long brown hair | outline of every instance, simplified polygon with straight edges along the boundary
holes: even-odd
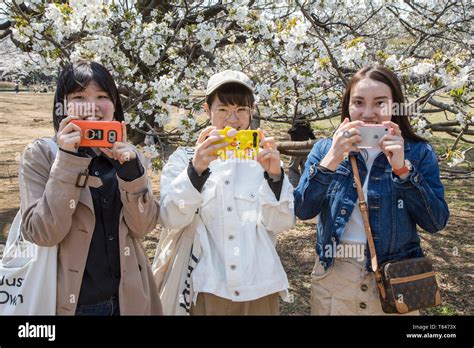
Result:
[[[417,135],[413,130],[409,121],[408,114],[405,112],[404,103],[405,102],[400,81],[392,71],[382,66],[377,66],[375,67],[365,67],[356,72],[350,80],[346,88],[342,101],[342,108],[341,123],[346,117],[350,118],[349,110],[350,94],[353,87],[362,79],[367,78],[386,84],[391,89],[394,105],[398,105],[398,113],[392,115],[391,121],[399,125],[402,135],[404,139],[409,139],[416,142],[427,142],[427,140]]]

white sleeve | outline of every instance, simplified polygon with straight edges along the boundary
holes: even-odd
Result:
[[[161,196],[160,199],[160,222],[163,227],[170,229],[181,229],[191,223],[197,210],[202,205],[202,197],[200,192],[195,189],[190,180],[187,173],[187,169],[189,162],[189,149],[182,148],[178,148],[170,157],[161,174],[160,187]]]
[[[259,219],[264,226],[266,230],[275,234],[276,234],[289,229],[293,227],[295,223],[294,204],[293,187],[289,181],[288,176],[285,174],[283,179],[282,188],[279,201],[277,200],[274,193],[266,180],[263,181],[259,191],[259,196],[261,207]]]

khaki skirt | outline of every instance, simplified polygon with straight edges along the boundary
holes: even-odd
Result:
[[[366,271],[365,260],[360,260],[356,258],[334,258],[334,263],[326,272],[320,263],[318,255],[311,276],[312,280],[311,301],[311,315],[390,315],[383,312],[380,301],[376,284],[374,273]],[[414,311],[404,315],[419,315],[419,311]]]

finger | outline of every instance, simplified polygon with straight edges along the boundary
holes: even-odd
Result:
[[[115,142],[110,149],[111,153],[111,158],[118,160],[118,151],[120,147],[120,142]]]
[[[349,118],[345,118],[338,128],[338,130],[347,130],[349,129],[363,126],[365,123],[362,121],[350,121]]]
[[[113,142],[112,148],[114,152],[115,152],[124,147],[127,146],[127,145],[121,142],[115,142],[114,144]]]
[[[76,136],[72,137],[68,137],[65,139],[63,139],[64,144],[70,145],[68,144],[74,144],[74,147],[77,148],[79,147],[79,144],[81,140],[81,137],[79,136]]]
[[[272,149],[265,149],[261,151],[260,151],[257,156],[257,159],[263,160],[267,160],[271,158],[275,158],[273,159],[278,160],[280,159],[280,152],[276,150]]]
[[[391,146],[383,148],[383,151],[386,156],[390,158],[395,154],[400,153],[401,149],[396,147],[397,146]]]
[[[275,152],[268,152],[264,154],[260,157],[265,160],[272,159],[278,160],[279,158],[279,154]]]
[[[257,128],[258,134],[259,132],[259,137],[260,141],[259,142],[259,147],[263,147],[263,145],[266,139],[265,134],[260,128]]]
[[[77,116],[68,116],[61,121],[59,125],[58,132],[59,132],[65,128],[69,123],[71,121],[80,118]]]
[[[350,138],[354,136],[359,135],[361,134],[359,128],[348,128],[350,129],[343,130],[339,130],[337,133],[337,134],[339,137]],[[348,137],[347,137],[343,134],[347,132],[351,135]]]
[[[387,134],[383,136],[381,140],[383,141],[386,140],[391,140],[400,139],[400,136],[399,135]]]
[[[126,162],[130,161],[135,158],[134,156],[134,152],[132,151],[126,151],[118,154],[117,157],[118,161],[122,164]]]
[[[386,146],[385,145],[384,150],[389,151],[393,153],[397,153],[401,151],[402,149],[403,151],[403,147],[402,146],[397,144],[398,145],[392,145]]]
[[[349,138],[347,138],[347,143],[352,144],[356,144],[361,142],[362,141],[362,137],[359,135],[354,135]]]
[[[266,148],[275,148],[275,138],[273,137],[268,137],[270,138],[266,138],[260,142],[260,146]]]
[[[382,124],[391,128],[392,129],[393,129],[395,135],[401,135],[401,131],[399,125],[391,121],[383,121]]]
[[[402,147],[404,146],[404,142],[402,138],[398,136],[391,136],[389,137],[383,137],[379,142],[379,146],[386,146],[392,144],[398,144],[402,146]]]
[[[72,123],[67,123],[69,124],[65,125],[61,131],[57,131],[61,134],[66,134],[71,133],[75,131],[81,133],[82,131],[82,129],[78,126]]]
[[[124,148],[129,148],[129,144],[127,143],[117,141],[112,144],[112,148],[116,149],[117,150]]]
[[[343,122],[339,125],[338,129],[340,129],[346,125],[350,122],[350,120],[347,116],[346,118],[344,118]]]
[[[224,139],[226,137],[219,135],[217,136],[212,136],[208,137],[205,141],[200,144],[200,147],[205,149],[217,142]]]
[[[128,161],[132,160],[136,158],[136,153],[132,148],[128,147],[126,148],[120,149],[118,150],[118,154],[119,156],[127,161]]]
[[[257,155],[257,157],[261,157],[268,153],[269,151],[269,149],[264,149],[260,151],[259,152]]]
[[[63,133],[62,133],[61,137],[64,139],[71,138],[69,137],[74,137],[78,136],[79,137],[81,136],[81,132],[76,130],[72,130],[71,132]]]
[[[399,141],[394,140],[396,141],[387,140],[382,142],[383,146],[387,147],[388,146],[397,145],[401,147],[402,147],[403,144]]]
[[[213,129],[215,130],[212,130],[209,132],[209,136],[216,136],[220,135],[218,130],[217,129]]]
[[[123,121],[121,122],[122,128],[122,142],[127,142],[127,130],[125,121]]]
[[[347,150],[347,154],[346,156],[351,152],[360,152],[360,149],[355,145],[352,144],[348,146]]]
[[[213,130],[217,128],[213,126],[208,126],[202,131],[201,132],[198,138],[197,143],[198,144],[203,143],[205,139],[208,134]]]
[[[355,129],[354,130],[365,125],[365,122],[363,121],[353,121],[351,122],[350,122],[344,127],[349,130]]]
[[[223,142],[225,143],[215,144],[210,146],[203,150],[203,154],[210,152],[213,152],[211,151],[216,150],[225,147],[229,145],[227,142]]]
[[[99,150],[103,153],[110,158],[113,158],[113,153],[110,149],[106,148],[104,148],[100,147]]]

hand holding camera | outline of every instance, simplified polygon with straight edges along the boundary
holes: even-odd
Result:
[[[68,116],[61,121],[57,135],[57,141],[60,148],[64,150],[77,153],[78,147],[88,147],[97,148],[109,157],[117,160],[121,165],[125,162],[136,158],[136,153],[126,141],[126,127],[125,122],[109,121],[94,121],[84,120],[77,116]]]
[[[404,160],[404,141],[399,127],[396,123],[389,121],[385,121],[380,124],[366,124],[362,121],[355,121],[351,122],[346,118],[334,134],[332,146],[327,154],[320,163],[320,165],[330,170],[334,171],[346,156],[351,152],[358,152],[364,148],[380,148],[386,156],[392,168],[396,169],[401,168],[405,165]]]
[[[192,162],[194,168],[199,175],[203,172],[208,168],[210,163],[218,158],[217,151],[222,148],[226,147],[229,144],[225,142],[223,143],[216,144],[216,142],[223,140],[224,136],[218,134],[216,127],[210,126],[203,130],[200,134],[196,143],[196,147],[194,156]]]
[[[332,171],[335,171],[338,165],[342,162],[349,152],[358,152],[360,151],[356,144],[361,142],[362,140],[361,134],[359,128],[364,125],[364,121],[356,121],[350,122],[349,118],[345,118],[336,131],[333,137],[333,141],[329,151],[320,163],[320,165]]]
[[[281,173],[280,152],[277,150],[277,146],[274,138],[270,137],[266,138],[263,132],[259,128],[261,140],[260,144],[264,149],[258,153],[257,160],[263,168],[273,180],[279,180]]]
[[[121,122],[121,131],[120,138],[123,140],[114,142],[111,149],[105,148],[100,147],[99,150],[109,157],[114,159],[118,161],[121,165],[126,162],[135,159],[137,155],[133,148],[127,142],[126,129],[126,125],[124,121]]]
[[[386,121],[381,123],[390,129],[390,133],[384,135],[379,143],[381,149],[386,156],[388,161],[394,170],[400,169],[405,166],[404,142],[399,125],[390,121]]]
[[[80,118],[76,116],[68,116],[61,121],[59,127],[57,134],[57,141],[59,148],[71,152],[77,152],[80,145],[81,139],[81,134],[82,130],[79,126],[69,122],[73,120],[79,120]]]

